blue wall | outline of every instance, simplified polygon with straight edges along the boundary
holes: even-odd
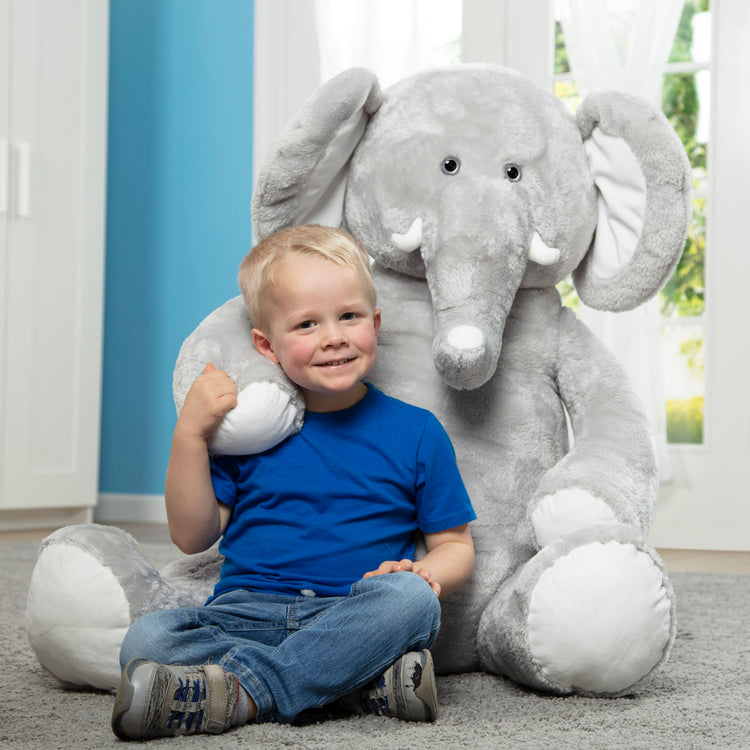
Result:
[[[106,284],[100,491],[113,493],[162,494],[175,415],[171,392],[172,369],[182,341],[209,312],[238,292],[235,279],[239,262],[251,246],[253,23],[253,0],[111,0]]]

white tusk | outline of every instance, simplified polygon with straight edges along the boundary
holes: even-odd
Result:
[[[528,255],[529,259],[540,265],[551,265],[557,262],[560,258],[561,254],[560,250],[556,248],[552,248],[545,244],[538,233],[534,232],[529,249]]]
[[[404,252],[411,252],[419,248],[422,242],[422,220],[418,216],[413,222],[405,234],[395,233],[391,234],[391,239],[396,248]]]

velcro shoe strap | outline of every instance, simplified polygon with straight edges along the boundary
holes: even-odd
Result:
[[[208,715],[203,726],[204,731],[208,733],[222,733],[229,727],[231,716],[237,701],[236,689],[230,694],[227,676],[219,665],[208,664],[204,666],[204,670],[208,686]]]

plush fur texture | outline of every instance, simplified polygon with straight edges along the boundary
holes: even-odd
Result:
[[[690,169],[682,146],[664,118],[642,101],[605,91],[583,105],[577,122],[556,99],[513,71],[489,65],[463,65],[416,74],[382,93],[372,72],[348,70],[321,87],[279,137],[265,162],[254,198],[253,214],[259,236],[301,221],[344,224],[371,252],[383,321],[372,382],[390,394],[432,410],[447,428],[479,519],[472,526],[477,554],[476,570],[470,581],[444,602],[442,632],[433,652],[440,672],[492,671],[544,692],[615,695],[628,692],[666,661],[675,634],[674,595],[661,560],[645,541],[659,488],[648,423],[615,358],[561,303],[554,285],[572,271],[584,298],[602,309],[623,310],[640,304],[656,293],[681,254],[689,218]],[[290,383],[250,349],[247,315],[237,299],[213,313],[185,343],[174,375],[177,407],[206,360],[226,369],[244,391],[262,382],[285,395],[279,413],[269,419],[271,441],[299,427],[304,415]],[[233,419],[241,425],[263,410],[263,402],[236,409]],[[235,453],[250,447],[230,428],[225,440]],[[104,540],[92,559],[108,559]]]

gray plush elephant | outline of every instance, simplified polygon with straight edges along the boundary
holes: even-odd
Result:
[[[347,70],[318,89],[275,143],[264,164],[252,207],[258,236],[298,223],[342,225],[370,251],[383,321],[372,382],[389,394],[434,411],[450,434],[478,519],[472,526],[478,562],[472,579],[444,602],[443,625],[434,652],[438,672],[490,671],[544,692],[613,695],[626,693],[666,661],[675,634],[674,595],[662,562],[646,541],[659,486],[648,423],[617,362],[561,301],[555,285],[571,273],[579,296],[593,308],[617,311],[634,308],[653,296],[668,278],[682,251],[691,212],[691,171],[682,145],[663,115],[640,100],[614,91],[590,94],[573,118],[562,103],[512,70],[489,65],[460,65],[418,73],[381,92],[374,74],[364,69]],[[280,370],[252,350],[249,319],[239,296],[210,315],[184,344],[174,375],[177,408],[207,361],[227,370],[239,385],[239,404],[214,435],[215,452],[242,453],[263,450],[301,427],[304,415],[301,397]]]

